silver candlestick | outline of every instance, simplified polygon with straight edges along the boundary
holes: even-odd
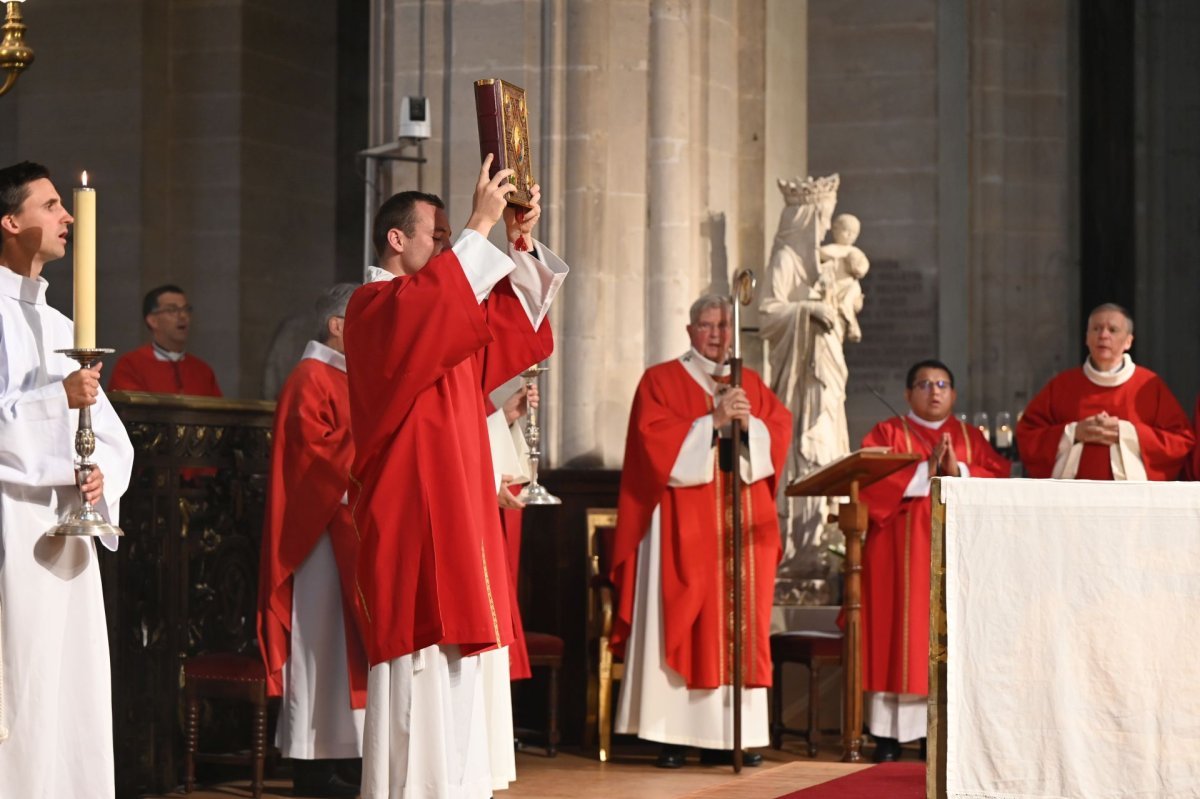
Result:
[[[53,536],[79,536],[124,535],[119,527],[108,522],[87,499],[83,492],[82,487],[95,467],[90,458],[95,450],[95,435],[92,427],[90,406],[79,408],[79,419],[75,439],[75,450],[78,457],[77,478],[80,489],[81,507],[70,514],[46,534]],[[90,369],[104,355],[111,354],[116,350],[104,348],[75,348],[56,351],[77,361],[82,369]]]
[[[517,499],[526,505],[560,505],[563,501],[552,494],[538,482],[538,467],[540,459],[540,429],[538,425],[537,408],[530,404],[528,410],[528,424],[525,431],[525,440],[529,447],[530,481]],[[534,366],[522,373],[527,391],[536,385],[541,372],[548,371],[548,367]]]

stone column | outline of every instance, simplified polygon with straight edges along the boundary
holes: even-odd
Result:
[[[648,262],[646,272],[646,328],[645,351],[647,365],[656,363],[678,355],[684,345],[683,333],[693,290],[688,276],[693,272],[690,217],[692,195],[688,156],[689,122],[689,5],[681,0],[653,0],[650,9],[649,144],[647,154],[649,186]]]
[[[565,200],[565,259],[572,267],[571,286],[558,298],[563,307],[561,335],[562,371],[562,407],[571,411],[562,414],[561,451],[566,462],[587,464],[599,457],[597,430],[597,405],[602,384],[604,353],[601,342],[607,339],[601,323],[602,297],[602,267],[604,263],[605,185],[609,120],[607,112],[608,15],[605,0],[582,0],[568,4],[567,51],[573,63],[567,77],[566,156],[563,172],[567,189]]]

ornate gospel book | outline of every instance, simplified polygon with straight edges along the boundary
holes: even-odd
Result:
[[[525,89],[499,79],[482,79],[475,82],[475,98],[480,140],[481,160],[489,153],[494,154],[490,175],[509,167],[515,171],[509,179],[518,189],[508,195],[509,205],[529,209],[534,182],[531,166],[531,155]]]

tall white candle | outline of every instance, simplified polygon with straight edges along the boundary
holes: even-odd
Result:
[[[87,186],[87,171],[82,174],[82,186],[74,190],[74,323],[75,345],[76,349],[90,349],[96,346],[96,193],[94,189]]]

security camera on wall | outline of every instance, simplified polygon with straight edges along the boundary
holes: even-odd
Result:
[[[401,101],[400,108],[398,138],[402,140],[428,140],[431,136],[431,110],[428,98],[421,96],[404,96]]]

